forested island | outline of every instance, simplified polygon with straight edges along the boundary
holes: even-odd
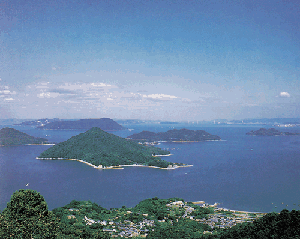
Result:
[[[268,128],[270,129],[262,128],[258,129],[260,130],[253,131],[253,130],[245,134],[248,134],[246,135],[257,136],[287,136],[296,135],[300,135],[299,133],[282,132],[279,131],[274,128]]]
[[[40,138],[31,136],[25,133],[19,131],[13,128],[11,128],[5,127],[0,130],[0,145],[17,145],[36,144],[47,144],[48,142],[48,140],[44,138]]]
[[[171,153],[169,152],[153,146],[145,146],[133,141],[122,138],[113,134],[108,133],[96,127],[95,127],[83,133],[72,137],[68,140],[55,145],[42,153],[38,158],[41,159],[72,159],[81,160],[88,163],[93,166],[99,168],[124,165],[135,165],[154,166],[162,168],[174,168],[178,166],[185,166],[182,164],[177,164],[165,161],[159,157],[155,157],[155,155],[167,155]]]
[[[135,237],[133,238],[164,239],[182,238],[191,239],[231,239],[266,238],[299,238],[300,212],[295,210],[289,211],[285,209],[278,213],[254,213],[224,209],[211,205],[197,205],[192,202],[186,202],[180,198],[160,199],[156,197],[143,200],[134,207],[129,208],[125,207],[107,209],[90,201],[78,201],[74,200],[62,207],[49,211],[47,203],[41,194],[33,190],[20,189],[13,194],[5,209],[0,214],[0,238],[65,238],[69,239],[92,238]]]
[[[113,120],[109,118],[101,118],[99,119],[84,119],[68,121],[66,120],[59,120],[53,121],[37,127],[38,129],[59,130],[87,130],[92,128],[95,127],[101,128],[103,130],[108,131],[117,130],[121,130],[125,129],[125,128]]]
[[[203,130],[192,130],[184,129],[176,130],[178,129],[174,129],[166,132],[160,132],[156,133],[148,131],[143,131],[139,133],[126,137],[133,140],[135,140],[152,142],[163,141],[182,142],[191,141],[189,142],[196,141],[219,140],[221,139],[220,137],[216,135],[212,135],[209,133]]]

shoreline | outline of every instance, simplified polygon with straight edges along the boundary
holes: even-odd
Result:
[[[166,155],[152,155],[152,157],[159,157],[170,156],[174,154],[168,154]]]
[[[56,144],[23,144],[26,145],[48,145],[52,146]]]
[[[219,203],[209,204],[205,203],[205,201],[192,201],[191,203],[195,205],[198,205],[202,207],[213,208],[215,212],[223,212],[221,211],[228,212],[242,214],[261,214],[263,215],[267,213],[262,212],[256,212],[241,210],[227,209],[229,208],[218,207]]]
[[[190,140],[192,141],[186,140],[178,140],[162,141],[151,141],[147,142],[149,141],[143,142],[147,144],[152,144],[159,145],[161,143],[192,143],[199,142],[216,141],[225,141],[227,140],[217,139],[209,139],[205,140],[194,141]],[[144,139],[137,139],[125,138],[127,139],[135,141],[139,141]]]
[[[52,146],[56,144],[8,144],[6,145],[0,145],[0,147],[7,146],[35,146],[44,145],[48,145]]]
[[[184,167],[191,167],[194,165],[174,165],[171,167],[166,168],[162,168],[157,166],[152,166],[136,164],[128,165],[109,166],[106,167],[105,165],[104,167],[101,165],[97,166],[83,160],[75,159],[56,158],[42,158],[36,157],[36,159],[43,160],[69,160],[76,161],[87,164],[88,165],[94,168],[99,169],[124,169],[124,167],[144,167],[160,169],[171,170]]]

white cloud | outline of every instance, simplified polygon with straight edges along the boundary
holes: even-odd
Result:
[[[170,95],[162,94],[152,94],[148,95],[143,95],[144,99],[145,98],[156,100],[168,100],[177,99],[178,97]]]
[[[14,95],[17,93],[15,91],[11,91],[5,88],[5,90],[1,91],[0,90],[0,94],[7,95]]]
[[[141,88],[124,88],[120,86],[95,81],[91,82],[43,82],[32,85],[28,85],[23,93],[21,92],[18,101],[6,101],[7,106],[8,103],[17,105],[23,111],[26,106],[29,112],[44,112],[50,115],[54,114],[58,117],[70,117],[74,114],[76,117],[95,116],[99,114],[111,114],[120,117],[127,114],[133,116],[138,115],[142,112],[147,115],[151,112],[155,111],[159,109],[163,111],[171,109],[174,104],[178,107],[186,107],[186,104],[192,102],[190,99],[182,97],[169,89],[165,89],[164,93],[155,93],[157,89],[150,89],[144,86]],[[2,88],[2,94],[4,98],[0,98],[2,101],[6,98],[16,98],[12,94],[8,95],[9,89]],[[6,94],[4,96],[4,90]]]
[[[8,86],[3,86],[1,87],[0,85],[0,98],[1,98],[5,101],[13,101],[16,99],[12,98],[12,96],[17,94],[16,91],[11,91]]]
[[[37,84],[35,88],[40,89],[47,89],[50,87],[48,86],[50,82],[42,82],[38,84],[38,86]]]
[[[92,86],[97,87],[111,87],[112,85],[101,83],[91,83]]]
[[[280,92],[279,97],[285,98],[289,98],[290,96],[291,95],[287,92]]]
[[[45,92],[47,93],[43,92],[37,95],[38,98],[55,98],[59,96],[61,94],[54,92]]]
[[[57,88],[61,89],[72,90],[79,90],[84,92],[94,90],[103,90],[104,88],[108,89],[109,88],[118,88],[115,86],[103,83],[66,83],[63,85],[61,85]]]

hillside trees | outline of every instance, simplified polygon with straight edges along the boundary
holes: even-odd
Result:
[[[235,238],[247,239],[250,238],[294,238],[292,239],[300,238],[300,227],[299,229],[300,221],[300,211],[292,210],[291,212],[285,209],[278,213],[268,213],[263,217],[254,221],[253,223],[245,223],[237,225],[231,228],[224,231],[221,235],[220,239]]]
[[[169,154],[169,152],[155,147],[141,145],[136,142],[130,141],[106,132],[105,132],[98,128],[92,128],[91,130],[73,137],[66,141],[58,144],[48,149],[41,154],[38,158],[49,158],[78,159],[83,160],[97,166],[99,165],[106,166],[112,166],[125,165],[140,164],[152,166],[157,166],[166,168],[169,164],[173,165],[174,164],[163,160],[158,157],[152,157],[153,154],[163,155]]]
[[[10,202],[7,203],[7,208],[1,213],[0,218],[0,238],[54,238],[56,234],[56,229],[59,223],[59,222],[48,209],[47,204],[44,199],[40,194],[35,191],[31,190],[26,190],[22,189],[15,192],[12,196]]]
[[[47,143],[48,140],[47,139],[34,137],[27,134],[19,131],[13,128],[11,128],[5,127],[0,130],[0,145],[15,145],[34,144],[40,144]]]
[[[62,220],[50,211],[48,211],[48,206],[44,199],[44,197],[34,190],[27,190],[21,189],[13,194],[5,209],[0,215],[0,238],[18,238],[16,239],[48,238],[110,238],[107,234],[103,232],[101,225],[91,226],[87,226],[81,222],[68,223]],[[94,205],[91,209],[92,210],[96,209]]]

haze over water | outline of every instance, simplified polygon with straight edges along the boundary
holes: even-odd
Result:
[[[181,168],[174,170],[163,170],[148,168],[128,167],[123,170],[98,170],[79,162],[58,160],[37,160],[36,157],[43,151],[52,146],[22,146],[0,147],[0,210],[4,209],[14,191],[23,188],[36,190],[44,196],[50,209],[63,206],[73,200],[90,200],[104,207],[108,208],[125,206],[129,207],[134,206],[142,200],[156,196],[160,198],[180,197],[188,201],[194,201],[203,200],[210,204],[219,202],[221,207],[239,210],[271,212],[269,211],[279,211],[284,208],[290,209],[299,209],[300,199],[299,183],[300,179],[299,171],[300,167],[299,157],[300,137],[296,136],[270,137],[259,137],[247,136],[246,132],[258,129],[263,126],[231,126],[183,125],[124,125],[134,131],[127,130],[112,132],[117,135],[124,137],[144,130],[157,131],[166,131],[174,127],[178,128],[201,129],[221,137],[223,141],[215,141],[191,143],[163,143],[158,146],[167,149],[174,155],[164,158],[169,161],[195,165],[193,167]],[[13,126],[17,129],[34,136],[45,137],[51,142],[60,142],[80,133],[80,131],[60,131],[39,130],[29,127],[23,127]],[[299,128],[284,129],[278,128],[283,131],[300,132]]]

